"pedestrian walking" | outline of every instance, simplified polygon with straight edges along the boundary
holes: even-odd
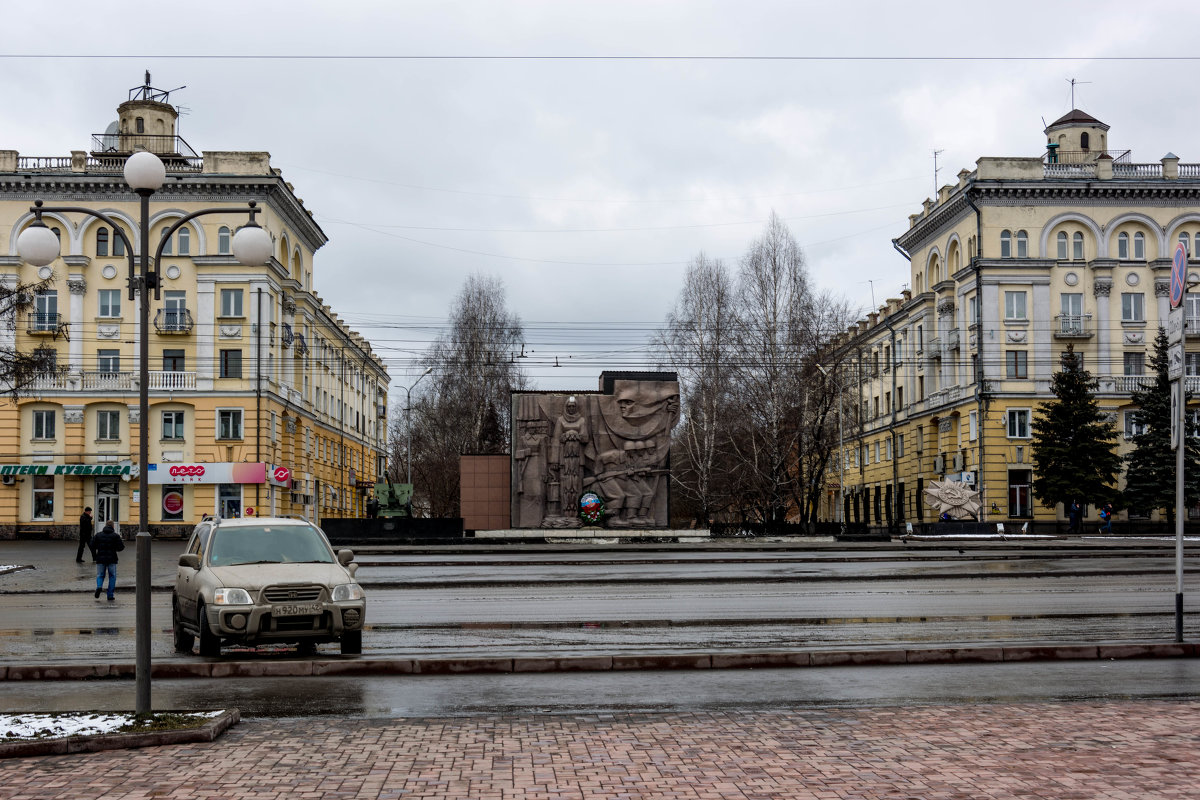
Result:
[[[124,549],[124,542],[120,536],[115,530],[111,519],[105,525],[101,532],[96,535],[92,544],[96,563],[96,588],[93,596],[98,599],[104,586],[105,575],[108,575],[107,598],[110,602],[115,600],[115,591],[116,571],[118,560],[118,552]]]
[[[1078,500],[1073,499],[1070,504],[1068,513],[1069,521],[1069,533],[1081,533],[1082,512],[1082,508]]]
[[[93,562],[95,561],[95,554],[91,542],[94,525],[91,507],[86,507],[80,517],[79,522],[79,543],[76,560],[77,563],[84,563],[83,556],[85,546],[91,554]]]
[[[1113,508],[1111,503],[1106,503],[1100,510],[1100,516],[1104,524],[1099,529],[1099,533],[1112,533],[1112,526]]]

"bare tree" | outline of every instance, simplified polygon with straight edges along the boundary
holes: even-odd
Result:
[[[735,312],[732,280],[723,263],[700,254],[689,266],[684,285],[663,329],[656,332],[655,341],[665,365],[678,373],[682,400],[681,420],[674,434],[672,464],[672,487],[682,507],[690,511],[698,525],[707,527],[713,515],[727,510],[732,500],[728,478],[730,455],[726,417],[730,399]]]
[[[745,484],[744,503],[761,522],[786,522],[789,502],[795,494],[795,471],[791,468],[796,451],[798,422],[796,405],[802,389],[799,366],[803,363],[800,337],[801,315],[810,310],[808,279],[802,250],[780,219],[773,212],[762,236],[753,243],[741,263],[737,283],[739,322],[735,332],[739,356],[735,373],[737,386],[735,424],[730,431],[736,467]]]
[[[0,392],[7,394],[15,401],[38,376],[56,369],[56,350],[46,347],[39,347],[27,352],[21,352],[11,345],[0,347]],[[32,284],[14,286],[5,281],[0,281],[0,325],[11,331],[15,331],[19,316],[33,306],[33,295],[48,285],[50,281],[42,281]]]
[[[504,283],[497,277],[470,275],[456,298],[450,314],[448,331],[432,342],[421,364],[432,369],[431,380],[415,392],[412,400],[411,423],[414,505],[434,516],[459,516],[459,456],[466,454],[495,454],[509,452],[510,391],[525,388],[526,380],[514,357],[524,343],[523,327],[518,316],[506,309]],[[393,421],[393,430],[407,441],[406,414],[400,413]]]

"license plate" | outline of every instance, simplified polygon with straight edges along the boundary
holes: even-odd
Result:
[[[282,604],[272,606],[272,615],[277,617],[288,616],[303,616],[318,615],[323,612],[323,606],[319,603],[307,603],[305,604]]]

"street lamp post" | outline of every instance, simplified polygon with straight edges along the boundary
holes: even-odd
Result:
[[[406,394],[406,443],[407,477],[406,481],[410,488],[410,493],[412,484],[411,475],[411,464],[412,460],[411,447],[411,392],[421,380],[433,371],[433,367],[428,367],[411,385],[405,388]]]
[[[149,250],[150,220],[149,199],[165,182],[166,169],[160,158],[152,153],[142,151],[132,154],[126,161],[123,172],[126,183],[140,196],[140,244],[136,263],[132,244],[119,225],[106,215],[88,208],[60,206],[47,208],[39,199],[31,209],[36,219],[18,236],[18,252],[26,262],[38,267],[47,265],[60,255],[60,244],[56,235],[46,227],[41,218],[43,213],[81,213],[105,221],[123,241],[129,258],[129,295],[132,300],[139,291],[139,443],[138,457],[139,528],[136,536],[135,653],[136,714],[151,712],[150,659],[151,536],[148,529],[148,508],[149,415],[148,406],[149,358],[149,289],[159,296],[160,276],[157,267],[163,250],[176,230],[191,220],[202,215],[231,213],[231,208],[215,208],[196,211],[179,218],[164,234],[154,254],[152,271]],[[232,246],[235,258],[247,266],[263,265],[269,260],[272,247],[269,235],[255,222],[256,202],[250,201],[248,209],[250,221],[234,235]]]

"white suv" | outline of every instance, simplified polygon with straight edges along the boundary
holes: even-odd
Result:
[[[180,560],[171,604],[175,651],[190,653],[198,637],[201,656],[219,657],[222,643],[296,643],[303,650],[312,651],[317,643],[339,641],[342,654],[361,654],[366,595],[354,578],[357,569],[352,552],[346,548],[335,553],[321,529],[299,518],[206,519],[196,527]]]

